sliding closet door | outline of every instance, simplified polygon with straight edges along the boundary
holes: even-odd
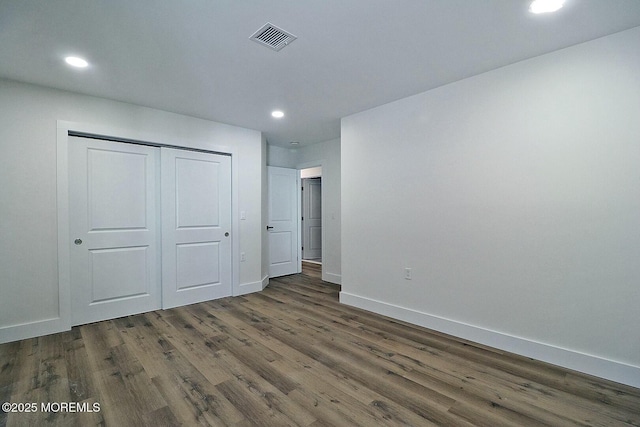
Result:
[[[231,156],[163,148],[161,152],[162,176],[161,180],[162,208],[162,302],[163,308],[169,308],[232,295],[231,275]]]
[[[69,147],[70,260],[72,324],[77,325],[158,309],[161,305],[159,249],[157,216],[159,205],[156,192],[159,179],[159,148],[70,136]]]

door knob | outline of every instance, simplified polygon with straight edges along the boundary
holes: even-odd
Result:
[[[77,239],[76,238],[74,242],[76,245],[80,245],[82,244],[82,240],[78,238]]]
[[[229,236],[229,232],[225,232],[224,236],[225,234],[225,237],[227,237]]]
[[[275,228],[272,226],[266,226],[266,229],[269,230]]]

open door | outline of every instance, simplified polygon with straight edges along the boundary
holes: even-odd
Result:
[[[268,167],[268,198],[269,210],[268,214],[269,254],[270,261],[269,272],[270,277],[277,277],[301,272],[301,261],[298,253],[299,243],[298,230],[299,204],[298,197],[299,179],[297,170],[277,167]]]

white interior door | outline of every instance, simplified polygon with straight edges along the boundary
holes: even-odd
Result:
[[[73,326],[158,309],[161,305],[157,214],[158,210],[157,188],[159,152],[158,148],[70,136],[69,146],[70,273],[71,287],[71,319]]]
[[[163,309],[229,296],[232,292],[231,269],[231,156],[166,148],[161,148],[162,179],[162,289]]]
[[[302,231],[303,235],[302,242],[302,249],[303,259],[312,260],[321,260],[322,254],[322,210],[321,206],[322,194],[321,178],[307,178],[302,180],[303,211],[302,220]]]
[[[298,191],[299,185],[298,170],[275,167],[268,167],[268,186],[269,220],[268,225],[270,266],[269,271],[270,277],[276,277],[301,272],[301,265],[298,253],[299,243],[298,239],[299,213]]]

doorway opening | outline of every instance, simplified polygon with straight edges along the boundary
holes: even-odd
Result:
[[[322,167],[314,167],[300,170],[301,184],[301,227],[302,261],[307,263],[321,265],[322,263],[322,174]]]

